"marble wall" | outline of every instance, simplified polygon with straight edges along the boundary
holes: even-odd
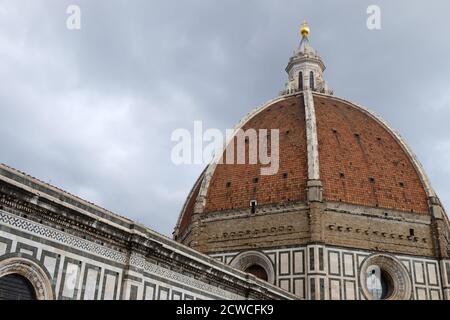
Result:
[[[286,248],[275,250],[261,250],[260,252],[265,255],[272,261],[275,273],[275,284],[284,289],[293,293],[302,299],[343,300],[361,300],[366,299],[361,286],[360,279],[361,267],[366,259],[376,253],[365,251],[353,250],[335,247],[316,245]],[[395,256],[405,267],[411,280],[412,288],[411,298],[415,300],[440,300],[448,297],[448,293],[450,282],[450,262],[443,262],[443,270],[447,270],[442,279],[438,260],[411,256]],[[214,258],[229,265],[238,254],[238,252],[212,254]]]
[[[3,264],[8,265],[7,261],[28,261],[43,271],[44,278],[48,279],[52,290],[54,299],[71,300],[116,300],[120,299],[139,300],[163,300],[226,299],[241,300],[249,298],[238,290],[231,290],[225,287],[221,288],[213,284],[207,278],[203,281],[181,271],[172,270],[169,264],[157,263],[152,259],[133,252],[124,252],[118,251],[53,228],[39,224],[25,218],[0,210],[0,277],[2,276]],[[246,275],[228,273],[229,278],[237,282],[244,281]],[[272,294],[278,295],[279,299],[294,297],[281,291],[277,293],[271,290]],[[220,266],[206,265],[210,270],[220,272]],[[266,286],[253,281],[249,286]],[[193,259],[186,251],[186,259]]]

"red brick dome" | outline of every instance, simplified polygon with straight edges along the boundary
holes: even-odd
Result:
[[[434,194],[421,166],[402,139],[379,118],[365,109],[349,102],[329,95],[312,93],[315,112],[320,180],[323,186],[323,201],[336,202],[389,209],[420,214],[429,214],[428,198]],[[226,164],[210,165],[203,173],[197,182],[188,198],[179,218],[176,233],[182,233],[192,221],[193,213],[204,214],[216,212],[225,214],[230,211],[249,210],[251,200],[256,200],[259,207],[267,205],[283,205],[307,201],[308,163],[308,143],[305,110],[305,101],[303,92],[281,97],[257,109],[242,121],[238,128],[246,129],[279,129],[280,138],[279,147],[279,170],[277,174],[269,176],[260,176],[261,164],[252,165]]]

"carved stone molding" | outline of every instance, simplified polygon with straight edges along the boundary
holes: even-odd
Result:
[[[246,239],[250,239],[256,236],[270,236],[279,235],[292,234],[296,229],[292,226],[289,225],[285,226],[277,226],[258,229],[248,230],[239,230],[231,232],[227,232],[220,234],[216,234],[212,235],[208,238],[208,242],[215,242],[227,240]]]
[[[54,300],[54,295],[50,278],[48,276],[44,270],[36,263],[28,259],[23,258],[19,257],[10,257],[0,262],[0,278],[12,274],[17,274],[27,279],[32,285],[34,289],[37,300]]]
[[[268,283],[274,284],[275,280],[275,271],[272,263],[270,259],[266,255],[261,252],[255,251],[249,251],[241,253],[237,256],[231,261],[230,266],[240,270],[244,271],[253,265],[261,266],[266,272],[268,277]]]
[[[75,248],[95,254],[123,264],[127,264],[127,254],[119,252],[86,240],[73,236],[61,231],[35,223],[29,220],[24,219],[0,210],[0,223],[11,226],[12,227],[44,238],[53,240],[73,248]]]

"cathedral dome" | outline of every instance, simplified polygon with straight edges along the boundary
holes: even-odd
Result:
[[[323,188],[323,200],[327,201],[390,209],[405,212],[425,215],[429,213],[428,197],[434,196],[422,168],[403,140],[381,119],[365,109],[350,102],[328,95],[312,93],[314,103],[317,133],[317,143],[308,139],[305,112],[304,93],[297,93],[274,100],[259,108],[246,117],[237,127],[245,131],[249,129],[279,129],[279,169],[277,174],[264,176],[260,175],[262,164],[211,164],[201,176],[185,205],[180,222],[181,232],[186,228],[195,209],[202,213],[221,212],[236,210],[248,210],[251,201],[257,201],[258,208],[269,205],[287,205],[291,203],[307,201],[307,180],[321,180]],[[318,176],[310,179],[308,164],[308,146],[315,143],[318,147]]]
[[[174,231],[174,239],[211,255],[218,252],[241,252],[262,248],[281,248],[322,243],[361,250],[430,256],[450,254],[448,218],[419,161],[403,139],[380,117],[363,107],[334,95],[323,78],[325,66],[318,53],[311,56],[305,48],[310,47],[308,30],[302,25],[302,38],[300,47],[289,60],[287,68],[288,80],[279,97],[250,112],[235,128],[235,134],[224,149],[202,173],[185,202]],[[260,147],[266,143],[270,141],[267,148],[271,157],[278,159],[275,171],[267,175],[267,161],[250,161],[249,154],[253,144]],[[257,144],[251,139],[245,139],[245,164],[236,160],[236,155],[228,162],[228,148],[236,150],[243,141],[241,132],[260,132],[256,136]],[[445,236],[437,228],[444,230]]]

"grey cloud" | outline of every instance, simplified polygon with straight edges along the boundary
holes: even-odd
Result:
[[[326,78],[338,95],[363,104],[381,115],[406,138],[423,163],[444,203],[450,205],[449,163],[450,159],[450,136],[447,125],[450,114],[449,73],[450,42],[444,40],[445,31],[450,29],[450,22],[446,15],[450,8],[446,1],[375,1],[382,9],[382,31],[369,31],[366,27],[366,9],[373,1],[300,1],[286,0],[214,1],[198,0],[178,1],[61,0],[0,1],[0,161],[8,164],[166,234],[170,234],[184,200],[203,166],[175,166],[170,162],[171,132],[177,128],[192,128],[194,120],[204,120],[206,127],[231,128],[252,108],[276,96],[283,87],[287,60],[298,44],[297,28],[303,19],[308,19],[312,27],[311,41],[327,63]],[[70,31],[65,28],[66,9],[69,4],[78,4],[82,10],[82,31]]]

